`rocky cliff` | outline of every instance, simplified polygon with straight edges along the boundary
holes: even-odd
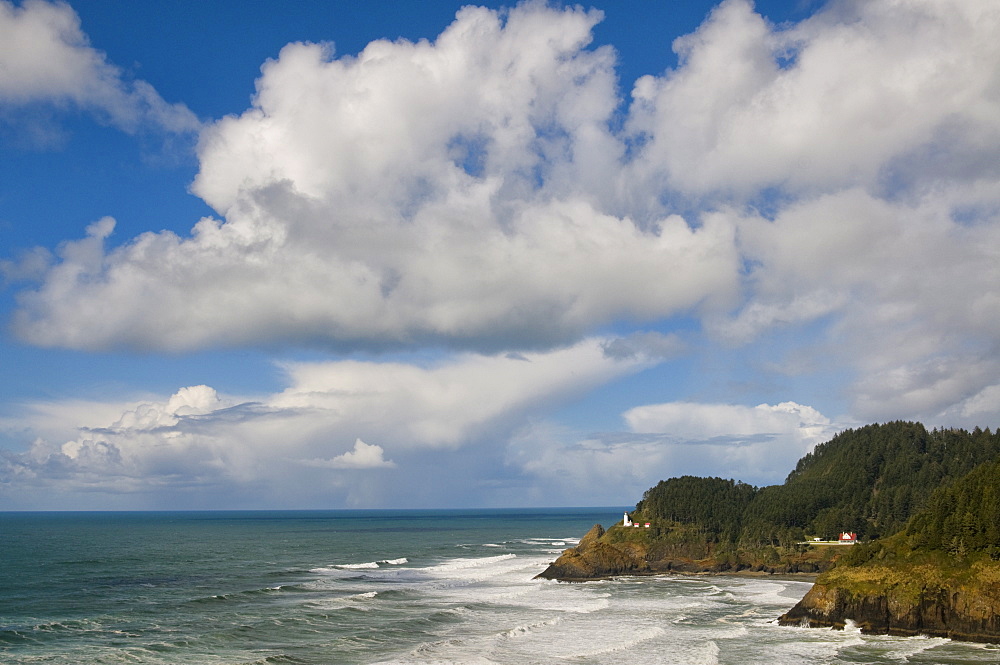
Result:
[[[600,524],[596,524],[587,533],[576,547],[565,550],[558,559],[536,577],[547,579],[555,579],[567,581],[582,581],[600,579],[626,574],[646,574],[650,572],[643,547],[621,547],[601,541],[606,532]]]
[[[537,577],[565,581],[584,581],[604,579],[621,575],[643,575],[667,573],[751,573],[774,574],[816,573],[829,568],[836,559],[836,552],[796,551],[779,552],[769,547],[767,552],[721,552],[713,545],[679,527],[672,529],[632,529],[615,526],[606,532],[600,525],[595,525],[581,540],[578,546],[566,550]]]
[[[842,628],[849,622],[854,622],[864,633],[906,636],[924,635],[980,642],[1000,642],[1000,563],[982,559],[968,567],[954,568],[931,564],[907,566],[871,565],[839,568],[822,575],[803,599],[778,621],[783,625]]]
[[[781,625],[843,628],[851,622],[867,633],[903,636],[926,635],[968,641],[1000,643],[1000,563],[985,555],[958,561],[946,554],[921,552],[905,557],[890,552],[881,560],[866,560],[859,564],[850,562],[824,571],[804,598],[778,620]],[[581,540],[578,546],[566,550],[537,577],[565,581],[589,581],[624,575],[647,575],[665,573],[783,573],[806,572],[812,567],[830,568],[835,559],[796,563],[791,554],[773,565],[729,564],[718,555],[699,558],[684,555],[697,554],[700,550],[673,545],[649,532],[614,527],[608,532],[596,524]],[[845,552],[854,548],[833,548],[828,551]]]

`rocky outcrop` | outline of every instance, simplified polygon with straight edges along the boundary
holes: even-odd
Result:
[[[672,539],[666,529],[634,529],[614,526],[607,532],[599,525],[594,525],[577,546],[566,550],[537,577],[565,581],[584,581],[604,579],[622,575],[727,573],[733,574],[815,574],[830,567],[836,556],[789,552],[782,558],[767,560],[748,552],[738,556],[731,554],[717,555],[712,544],[696,538]]]
[[[556,560],[536,577],[566,581],[584,581],[602,579],[627,574],[645,574],[650,572],[650,568],[644,557],[644,552],[641,547],[624,544],[614,545],[600,541],[606,532],[600,524],[596,524],[585,535],[576,547],[565,550]]]
[[[963,580],[942,578],[938,571],[915,569],[907,571],[906,579],[883,573],[890,568],[838,571],[822,576],[801,601],[779,619],[779,624],[813,627],[831,627],[841,629],[850,621],[865,633],[904,636],[923,635],[978,642],[1000,642],[1000,589],[988,579],[991,575],[967,577]]]

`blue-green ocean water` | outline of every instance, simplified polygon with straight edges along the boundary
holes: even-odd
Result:
[[[624,578],[598,583],[564,584],[532,578],[597,521],[608,526],[621,517],[619,508],[530,510],[118,513],[0,513],[0,663],[338,664],[343,663],[502,663],[506,664],[595,663],[769,663],[1000,663],[997,646],[960,644],[941,639],[861,636],[859,632],[778,627],[773,621],[809,589],[807,582],[723,577]]]

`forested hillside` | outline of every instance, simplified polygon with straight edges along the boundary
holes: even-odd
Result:
[[[544,578],[574,581],[629,575],[714,572],[762,574],[821,573],[811,591],[779,621],[785,625],[807,625],[844,628],[850,621],[866,632],[900,635],[929,635],[988,642],[1000,641],[1000,431],[950,429],[929,431],[920,423],[894,422],[846,430],[801,459],[782,485],[757,488],[731,479],[684,477],[662,481],[645,493],[632,518],[637,522],[649,522],[650,528],[595,527],[578,547],[568,549],[539,576]],[[811,542],[810,538],[833,539],[842,531],[856,532],[863,542],[849,547]]]
[[[959,559],[979,553],[984,553],[994,560],[1000,560],[1000,460],[979,466],[966,476],[956,482],[942,487],[932,495],[926,508],[913,517],[906,529],[908,547],[915,549],[923,548],[944,551]]]
[[[684,477],[666,480],[646,492],[636,511],[644,519],[688,525],[702,532],[708,541],[745,547],[790,546],[808,536],[834,538],[842,531],[855,531],[861,539],[881,538],[899,532],[916,512],[925,507],[934,491],[969,473],[978,465],[1000,458],[1000,431],[948,429],[929,431],[921,424],[909,422],[895,422],[846,430],[801,459],[783,484],[758,489],[729,479]],[[953,523],[966,517],[952,517],[946,526],[949,534],[965,528]],[[940,498],[940,502],[960,502],[962,497]],[[978,542],[975,535],[968,535],[967,542]],[[942,506],[942,514],[951,509]]]
[[[734,542],[739,539],[743,516],[759,490],[745,483],[717,478],[684,476],[663,481],[647,491],[637,506],[636,513],[640,520],[649,519],[697,526],[709,542]]]
[[[1000,634],[1000,459],[980,465],[968,474],[933,491],[925,507],[912,516],[905,528],[892,536],[851,547],[834,568],[819,576],[813,588],[796,606],[778,620],[782,625],[843,628],[850,621],[864,632],[903,635],[926,635],[985,642],[998,642]]]

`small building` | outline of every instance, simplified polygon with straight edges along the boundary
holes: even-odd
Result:
[[[857,537],[856,533],[852,532],[842,532],[839,537],[839,542],[843,544],[847,544],[848,543],[852,544],[857,542]]]
[[[646,522],[645,524],[644,522],[644,527],[647,528],[651,528],[651,524],[650,522]]]

